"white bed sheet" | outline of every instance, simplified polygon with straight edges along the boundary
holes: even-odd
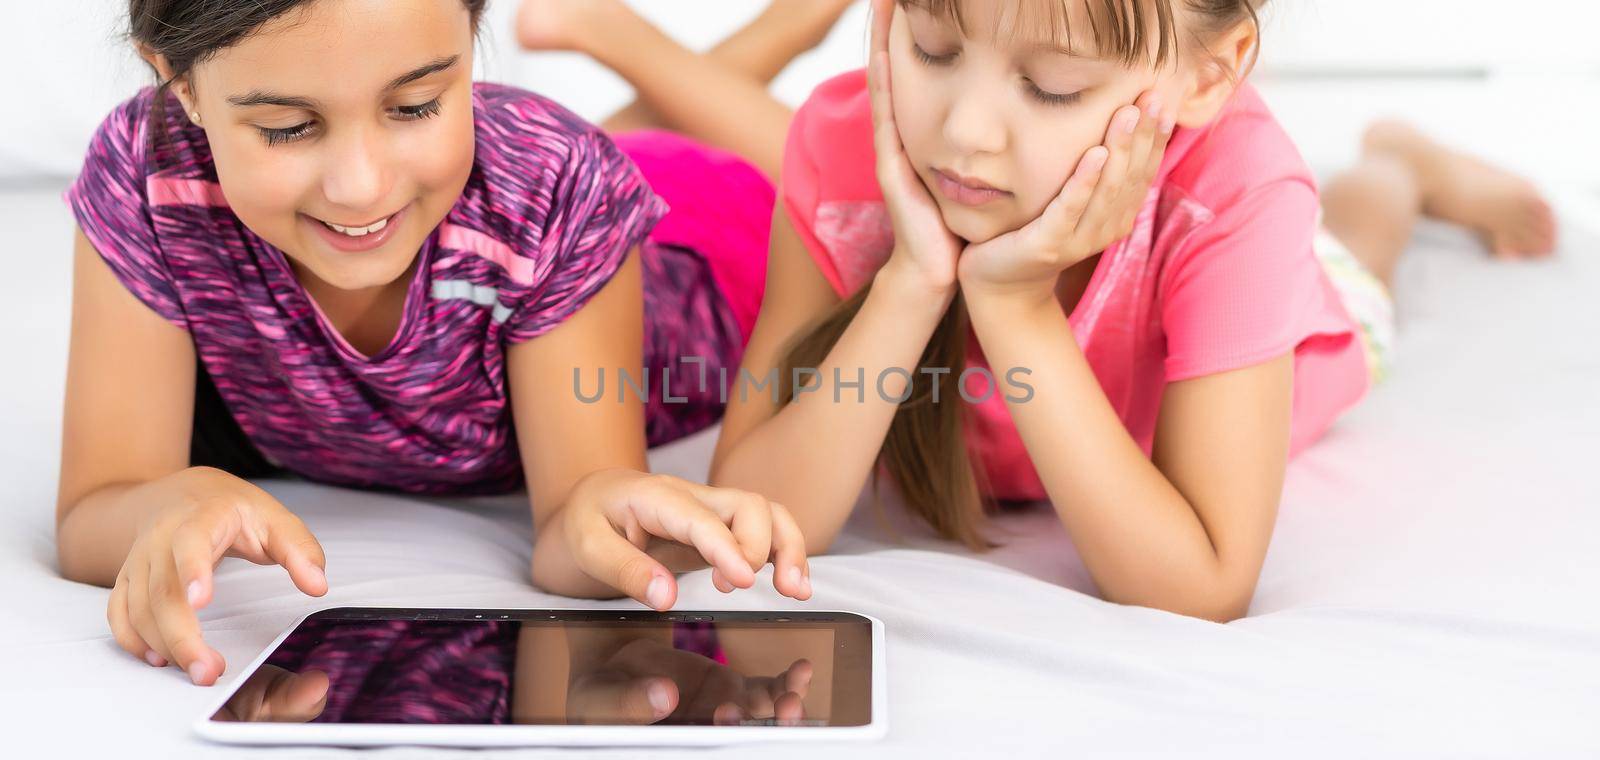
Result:
[[[1225,626],[1099,601],[1052,513],[1042,505],[1004,518],[1007,546],[981,558],[934,541],[902,522],[898,541],[869,510],[860,510],[836,554],[813,559],[817,606],[866,612],[884,619],[889,631],[891,731],[883,744],[829,749],[835,756],[1132,756],[1175,753],[1206,756],[1562,756],[1600,753],[1600,489],[1591,473],[1600,447],[1600,202],[1576,193],[1562,197],[1566,236],[1561,256],[1550,263],[1508,266],[1489,262],[1457,231],[1429,227],[1401,272],[1402,352],[1394,376],[1291,467],[1278,526],[1250,618]],[[7,756],[213,757],[244,752],[202,744],[187,728],[212,693],[188,685],[176,669],[153,670],[118,651],[102,620],[107,591],[61,580],[54,569],[52,510],[67,318],[69,217],[52,188],[0,193],[0,227],[10,231],[6,273],[0,280],[0,394],[8,409],[0,447],[6,518],[0,524],[0,586],[5,612],[0,700]],[[461,502],[360,493],[282,481],[269,489],[306,518],[329,552],[332,592],[322,601],[299,596],[279,571],[228,560],[219,571],[217,602],[202,614],[207,635],[232,664],[230,679],[296,615],[324,604],[567,605],[528,586],[528,518],[518,498]],[[722,597],[703,572],[684,577],[684,607],[795,607],[768,590]],[[690,477],[702,475],[712,439],[704,435],[654,454],[657,466]],[[811,755],[816,748],[778,746],[762,752],[773,758]],[[398,749],[385,756],[421,756],[426,750]],[[342,755],[333,749],[292,754]]]

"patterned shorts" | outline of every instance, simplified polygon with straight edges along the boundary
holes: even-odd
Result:
[[[1372,385],[1376,386],[1387,376],[1394,360],[1396,329],[1395,307],[1392,295],[1384,284],[1350,252],[1345,245],[1319,224],[1314,243],[1314,249],[1325,271],[1340,294],[1342,302],[1359,327]]]

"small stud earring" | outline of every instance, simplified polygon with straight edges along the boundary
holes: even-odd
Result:
[[[192,122],[199,126],[202,120],[198,111],[192,111],[191,114]]]

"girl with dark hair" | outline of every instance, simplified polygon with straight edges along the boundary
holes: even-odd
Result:
[[[112,587],[107,618],[120,646],[155,666],[178,665],[198,684],[215,683],[226,663],[202,638],[195,611],[213,601],[213,567],[224,555],[283,566],[299,590],[319,596],[328,590],[322,547],[292,511],[246,479],[282,473],[337,485],[425,494],[495,493],[527,485],[536,531],[531,580],[546,591],[578,597],[629,596],[660,610],[674,605],[677,572],[710,565],[718,589],[748,588],[769,561],[778,592],[802,600],[812,594],[802,538],[786,509],[753,493],[709,487],[647,472],[646,449],[707,427],[721,415],[720,401],[682,381],[696,372],[736,367],[757,310],[774,189],[757,166],[762,160],[655,130],[612,136],[537,94],[471,81],[476,32],[485,0],[129,0],[131,36],[160,82],[119,106],[100,127],[67,198],[77,220],[73,314],[57,533],[61,572],[68,578]],[[735,46],[747,57],[795,55],[784,18],[751,27]],[[623,370],[648,381],[648,399],[621,388]]]

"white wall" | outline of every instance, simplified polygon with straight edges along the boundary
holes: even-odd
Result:
[[[1347,159],[1362,123],[1387,113],[1413,119],[1445,138],[1554,181],[1600,184],[1600,151],[1586,137],[1600,121],[1600,2],[1591,0],[1271,0],[1266,31],[1266,55],[1257,80],[1315,165],[1328,168]],[[88,134],[107,110],[149,78],[119,33],[124,0],[0,0],[0,29],[12,30],[0,59],[13,84],[0,109],[0,183],[75,173]],[[507,30],[516,0],[491,0],[489,23],[478,75],[540,90],[590,118],[599,118],[629,98],[627,84],[577,55],[520,53]],[[762,0],[630,0],[637,9],[692,48],[704,49],[760,11]],[[823,78],[863,61],[866,14],[858,4],[820,49],[796,62],[773,86],[780,99],[796,104]]]
[[[1592,76],[1600,72],[1600,49],[1595,45],[1596,25],[1600,23],[1600,4],[1590,0],[1269,0],[1267,34],[1271,61],[1276,67],[1299,70],[1321,69],[1382,71],[1389,70],[1434,71],[1485,68],[1498,71],[1586,72]]]
[[[139,63],[115,31],[115,11],[127,6],[114,0],[0,0],[0,29],[7,30],[5,46],[0,47],[0,69],[7,72],[9,94],[0,103],[0,181],[46,174],[69,174],[75,171],[82,151],[94,126],[114,104],[127,97],[143,79]]]
[[[1325,172],[1352,159],[1362,126],[1379,116],[1399,116],[1421,125],[1444,140],[1552,183],[1600,189],[1600,151],[1585,137],[1600,120],[1600,3],[1584,0],[1295,0],[1275,3],[1266,28],[1266,62],[1257,83],[1313,164]]]

